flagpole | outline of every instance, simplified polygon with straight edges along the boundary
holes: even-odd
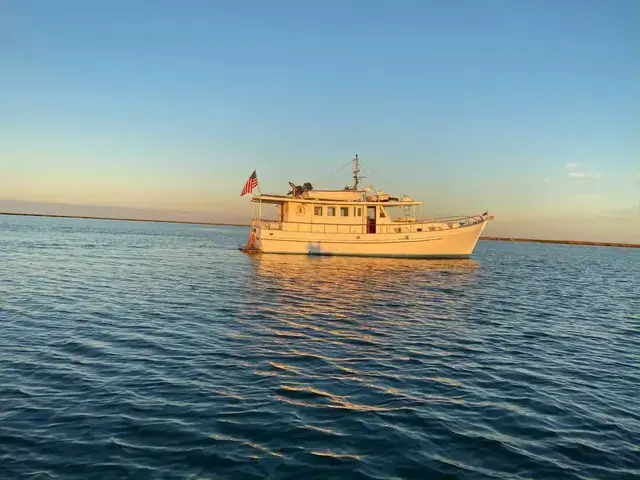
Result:
[[[256,185],[260,196],[259,209],[259,217],[261,220],[262,214],[262,205],[261,192],[259,182],[259,180],[258,180]],[[256,173],[256,180],[257,178],[257,171]]]

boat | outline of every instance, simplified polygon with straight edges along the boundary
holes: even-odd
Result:
[[[444,259],[449,258],[470,258],[482,232],[489,221],[494,219],[488,212],[478,215],[445,217],[426,219],[421,219],[422,203],[406,195],[397,198],[382,190],[374,190],[370,184],[361,188],[360,161],[357,155],[353,160],[353,184],[341,190],[315,190],[311,184],[296,185],[289,181],[290,191],[286,194],[253,194],[254,213],[250,228],[248,242],[239,249],[248,254],[288,254],[420,258]],[[242,196],[258,184],[255,170],[244,187]],[[268,205],[276,206],[277,218],[263,217],[263,208]]]

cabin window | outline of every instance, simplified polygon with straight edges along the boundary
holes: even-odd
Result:
[[[327,207],[327,215],[330,216],[335,216],[335,207]]]
[[[341,207],[340,210],[340,216],[342,216],[344,217],[349,215],[349,208],[347,207]]]
[[[379,210],[379,214],[380,218],[386,218],[386,215],[383,209],[381,207]]]
[[[315,206],[314,209],[314,215],[318,216],[322,216],[322,207],[320,206]]]
[[[354,206],[354,215],[358,217],[361,217],[362,215],[362,209],[360,208],[355,208]]]

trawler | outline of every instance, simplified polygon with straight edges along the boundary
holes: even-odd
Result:
[[[247,244],[239,249],[246,253],[261,253],[419,258],[469,258],[473,252],[477,242],[488,221],[494,219],[486,212],[480,215],[421,219],[422,202],[405,195],[398,199],[381,190],[375,190],[370,186],[360,187],[360,164],[357,154],[353,161],[353,184],[341,190],[315,190],[309,182],[301,186],[288,182],[292,189],[286,194],[253,194],[254,213]],[[255,170],[247,181],[241,195],[251,192],[258,183]],[[262,213],[265,205],[275,206],[277,218],[265,218]]]

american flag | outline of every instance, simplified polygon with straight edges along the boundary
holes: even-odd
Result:
[[[255,169],[245,184],[240,195],[241,196],[242,196],[248,193],[251,193],[254,187],[258,186],[258,181],[256,173]]]

